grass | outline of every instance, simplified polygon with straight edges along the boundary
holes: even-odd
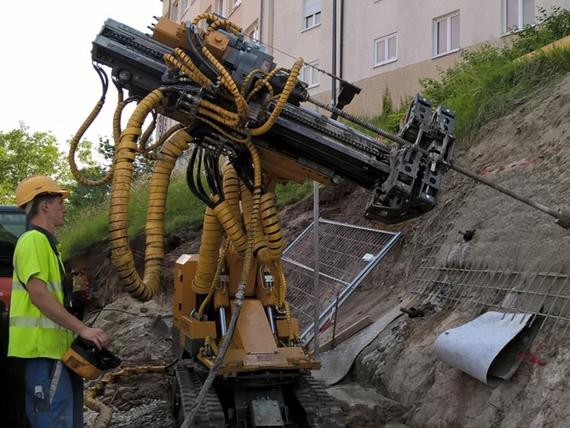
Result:
[[[280,208],[294,203],[300,200],[304,199],[312,194],[312,184],[310,181],[306,181],[302,184],[292,183],[285,184],[281,184],[277,185],[276,190],[277,207]]]
[[[536,25],[517,32],[506,46],[499,48],[486,45],[474,50],[464,50],[461,54],[461,61],[454,66],[442,72],[438,79],[425,79],[421,81],[423,95],[435,105],[443,105],[456,112],[456,135],[461,138],[470,138],[486,123],[512,111],[515,106],[533,97],[539,91],[553,84],[570,71],[570,49],[555,49],[547,53],[538,55],[530,59],[520,59],[526,54],[570,34],[570,12],[559,8],[553,8],[547,13],[544,9],[540,9]],[[401,119],[406,113],[407,103],[403,103],[399,110],[393,110],[388,91],[383,96],[383,114],[365,120],[392,132],[396,132]]]
[[[108,201],[103,201],[100,205],[88,207],[76,210],[63,228],[57,233],[61,244],[63,258],[67,259],[74,254],[85,250],[94,244],[108,238],[108,224],[109,218]],[[169,187],[165,220],[165,233],[173,233],[200,223],[203,217],[205,206],[191,194],[183,175],[173,179]],[[129,202],[129,235],[132,239],[144,233],[148,203],[148,181],[142,182],[134,184]],[[310,195],[312,191],[311,184],[307,182],[301,185],[297,184],[278,185],[276,191],[279,207],[291,204]]]
[[[58,237],[61,243],[63,259],[67,259],[73,254],[84,250],[97,242],[107,239],[109,231],[108,226],[109,216],[108,201],[104,201],[100,205],[87,207],[76,211],[72,219],[68,219],[67,223],[58,233]],[[165,233],[172,233],[200,222],[203,216],[204,206],[190,193],[182,176],[172,180],[168,193],[165,226]],[[140,182],[133,185],[129,202],[129,235],[132,239],[144,232],[148,202],[148,182]]]
[[[520,57],[543,46],[570,34],[570,12],[559,8],[553,8],[549,13],[541,9],[535,26],[527,27],[514,35],[512,39],[505,47],[499,48],[486,45],[476,50],[467,50],[462,52],[462,61],[441,74],[439,80],[429,79],[422,81],[423,94],[435,104],[444,105],[457,113],[457,135],[461,137],[471,137],[487,122],[511,112],[514,106],[529,99],[541,89],[553,83],[570,71],[570,49],[557,49],[545,54],[540,54],[529,60]]]

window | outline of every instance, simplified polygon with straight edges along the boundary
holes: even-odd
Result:
[[[460,45],[459,41],[460,39],[460,15],[457,13],[445,17],[434,20],[433,39],[433,56],[436,56],[455,51],[459,49]]]
[[[312,63],[304,65],[301,70],[300,78],[303,82],[307,83],[308,87],[311,88],[319,85],[319,72],[313,67],[318,67],[319,65],[318,61]]]
[[[255,41],[259,40],[259,27],[257,19],[256,21],[245,30],[245,34]]]
[[[185,13],[188,7],[188,0],[180,0],[180,17],[182,17]]]
[[[397,33],[393,33],[393,34],[379,38],[374,41],[374,66],[377,66],[396,61],[397,59]]]
[[[535,23],[535,0],[503,0],[503,34],[521,29],[527,25],[531,25]]]
[[[321,24],[321,4],[320,0],[303,0],[302,11],[302,30],[309,29]]]
[[[170,12],[170,19],[176,21],[178,18],[178,2],[174,2],[172,5]]]
[[[231,0],[232,5],[232,9],[233,9],[240,5],[241,4],[241,0]]]
[[[222,16],[225,16],[225,4],[224,0],[216,0],[215,5],[215,13]]]

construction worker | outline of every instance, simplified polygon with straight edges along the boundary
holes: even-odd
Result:
[[[73,428],[83,427],[83,380],[60,361],[62,355],[70,346],[76,334],[92,342],[99,348],[105,347],[108,340],[106,333],[101,329],[88,327],[68,311],[65,306],[72,299],[65,282],[65,273],[54,234],[56,228],[64,224],[64,199],[70,195],[48,176],[36,175],[24,179],[16,188],[16,204],[25,210],[29,221],[28,230],[18,238],[14,255],[14,269],[9,320],[9,337],[8,356],[21,358],[25,366],[26,414],[32,428],[66,427]]]

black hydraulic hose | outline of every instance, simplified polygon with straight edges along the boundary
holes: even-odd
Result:
[[[202,194],[204,198],[209,199],[208,193],[204,188],[202,178],[204,172],[206,172],[204,169],[204,151],[203,147],[199,147],[199,151],[197,160],[198,164],[197,172],[195,178],[198,191]]]
[[[200,172],[196,170],[195,166],[197,158],[198,150],[198,145],[195,145],[192,151],[190,159],[187,167],[186,176],[186,181],[189,188],[192,194],[202,202],[210,208],[214,208],[215,204],[205,195],[199,191],[196,185],[196,175],[200,175]]]

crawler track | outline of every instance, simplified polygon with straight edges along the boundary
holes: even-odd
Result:
[[[293,391],[296,397],[306,414],[308,426],[312,428],[345,428],[345,423],[344,414],[338,402],[325,391],[324,385],[320,382],[309,376],[302,376],[294,387]]]
[[[189,413],[203,383],[191,365],[179,364],[175,369],[174,395],[173,412],[178,425],[181,425],[185,418]],[[215,391],[212,388],[207,394],[203,404],[198,411],[192,425],[193,428],[221,428],[225,427],[225,419],[224,412]]]

